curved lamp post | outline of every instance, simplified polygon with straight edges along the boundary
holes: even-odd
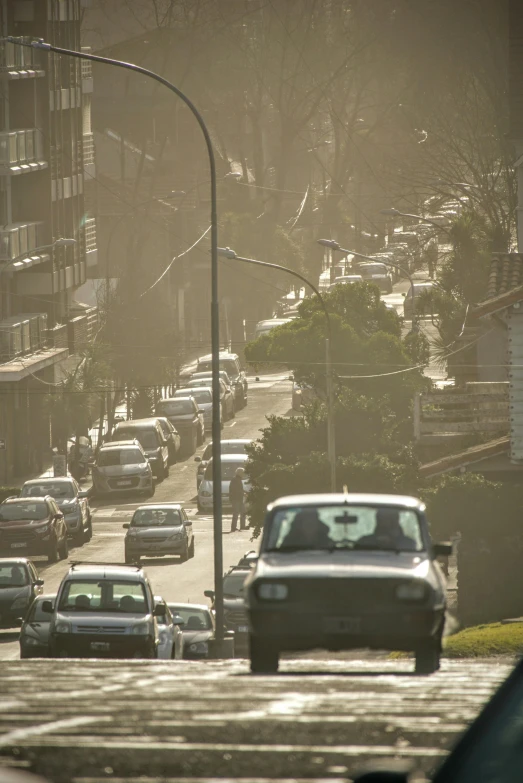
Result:
[[[412,310],[411,327],[413,332],[417,330],[417,323],[415,315],[415,291],[413,278],[405,268],[393,262],[385,261],[381,258],[374,257],[351,250],[342,248],[337,241],[328,239],[318,239],[317,242],[320,245],[345,254],[352,255],[371,261],[382,264],[387,267],[391,267],[398,270],[409,280],[411,287]]]
[[[325,359],[327,404],[327,443],[328,459],[330,467],[330,486],[331,492],[336,492],[336,459],[335,436],[334,407],[334,400],[331,353],[332,333],[330,316],[324,299],[314,284],[304,276],[288,267],[255,259],[238,256],[235,251],[227,247],[218,249],[218,255],[225,258],[241,261],[247,263],[279,270],[294,276],[310,287],[320,303],[326,318],[327,330],[327,336],[325,342]]]
[[[218,656],[222,653],[224,633],[223,622],[223,567],[221,461],[220,381],[219,376],[219,323],[217,235],[218,231],[217,210],[216,167],[211,137],[202,116],[193,103],[179,88],[157,73],[139,65],[105,57],[58,47],[39,39],[28,41],[12,36],[8,36],[3,40],[16,44],[80,59],[84,59],[115,67],[126,69],[153,79],[168,89],[184,102],[197,121],[204,138],[209,158],[211,194],[211,327],[213,404],[212,413],[212,446],[213,504],[214,569],[216,628],[215,636]]]

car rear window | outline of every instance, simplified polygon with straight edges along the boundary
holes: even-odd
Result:
[[[190,414],[193,410],[193,402],[189,399],[172,399],[174,400],[162,401],[156,404],[156,414],[164,416],[173,416],[181,414]]]
[[[42,497],[46,495],[49,495],[56,499],[72,498],[75,497],[74,487],[70,481],[63,481],[61,482],[45,482],[37,484],[27,484],[23,486],[21,495],[24,497]]]
[[[239,370],[236,361],[233,359],[221,359],[219,362],[219,369],[224,371],[228,374],[230,378],[234,378],[238,376]],[[203,361],[198,363],[198,372],[207,372],[212,371],[212,365],[211,361]]]
[[[125,449],[115,449],[101,450],[98,456],[97,463],[98,467],[109,467],[123,465],[141,464],[145,462],[144,456],[138,448],[127,448]]]
[[[42,520],[46,518],[49,513],[47,505],[44,501],[39,502],[25,502],[5,504],[0,504],[0,522],[4,521],[25,520]]]

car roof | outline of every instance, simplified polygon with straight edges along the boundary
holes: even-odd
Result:
[[[183,508],[183,504],[179,502],[167,502],[163,503],[142,504],[135,509],[135,512],[141,510],[147,509],[150,510],[167,508],[170,509],[176,509],[178,510]]]
[[[252,442],[252,439],[248,438],[244,438],[246,439],[227,439],[221,440],[222,445],[223,444],[243,444],[243,443],[247,444]]]
[[[43,502],[51,496],[46,495],[45,496],[31,497],[9,497],[2,501],[2,504],[10,504],[16,502],[25,504]]]
[[[221,454],[221,462],[234,462],[238,461],[245,462],[249,459],[248,455],[244,454]]]
[[[23,486],[28,485],[36,485],[44,483],[73,483],[74,479],[71,477],[41,477],[43,478],[29,480],[25,482]]]
[[[195,609],[202,610],[206,611],[210,613],[209,605],[203,604],[199,604],[185,603],[173,601],[166,601],[167,605],[171,608],[171,607],[175,606],[181,609]]]
[[[178,394],[180,392],[187,392],[189,389],[186,387],[182,389],[175,391],[175,399],[179,399],[185,396],[192,396],[193,392],[198,391],[203,391],[211,393],[209,386],[202,386],[200,387],[191,387],[190,390],[191,394]],[[177,393],[178,397],[176,397]]]
[[[125,429],[130,427],[135,428],[142,428],[150,426],[156,422],[156,417],[147,417],[147,418],[132,420],[128,420],[121,422],[117,422],[115,429]]]
[[[66,575],[65,579],[72,580],[90,578],[105,579],[124,578],[128,581],[142,582],[146,579],[143,569],[137,566],[95,563],[78,563],[73,564]]]
[[[425,506],[419,499],[409,496],[372,493],[319,493],[315,494],[309,494],[285,496],[276,500],[268,506],[268,510],[290,506],[339,505],[345,504],[360,505],[374,505],[393,506],[420,510],[424,510]]]
[[[120,441],[110,441],[101,445],[100,447],[100,451],[109,449],[122,448],[128,447],[129,448],[136,448],[140,446],[139,441],[135,440],[122,440]]]
[[[237,354],[232,353],[225,351],[219,351],[219,359],[225,359],[229,358],[233,359],[237,359],[239,358]],[[208,361],[212,360],[212,354],[208,354],[198,358],[197,362]]]
[[[188,400],[195,399],[192,397],[192,393],[191,395],[182,396],[180,395],[179,397],[175,398],[170,398],[167,400],[162,400],[165,401],[173,401]]]
[[[0,566],[9,565],[26,565],[31,561],[27,558],[19,557],[0,557]]]

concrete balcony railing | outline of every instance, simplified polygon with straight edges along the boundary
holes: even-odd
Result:
[[[40,71],[42,67],[41,63],[40,52],[29,47],[24,47],[6,41],[0,48],[0,71]]]
[[[0,361],[5,362],[41,350],[46,346],[47,338],[47,313],[30,313],[28,314],[19,314],[10,318],[0,321]]]
[[[92,62],[88,60],[81,60],[82,87],[82,91],[84,94],[93,92],[93,83],[92,66]],[[82,52],[91,53],[91,47],[82,47]]]
[[[13,260],[22,255],[26,254],[30,254],[32,250],[47,244],[42,234],[43,224],[38,222],[10,224],[0,227],[0,262],[7,262]]]
[[[44,159],[43,152],[43,141],[41,131],[36,128],[30,128],[0,133],[0,167],[8,170],[12,174],[28,172],[44,168],[47,164]]]

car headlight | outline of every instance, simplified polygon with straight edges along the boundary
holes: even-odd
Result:
[[[201,492],[201,496],[204,497],[212,497],[212,495],[213,493],[207,490],[202,490]]]
[[[29,600],[29,595],[23,594],[17,597],[12,604],[11,607],[12,610],[17,610],[24,609],[28,606]]]
[[[71,622],[61,621],[55,625],[55,633],[61,634],[70,633],[71,631]]]
[[[50,531],[50,527],[49,524],[47,524],[40,527],[35,528],[34,532],[40,535],[48,535]]]
[[[132,634],[137,635],[148,635],[150,632],[150,627],[148,622],[142,622],[135,624],[132,628]]]
[[[181,529],[176,531],[168,538],[173,539],[177,539],[183,536],[183,530]]]
[[[289,591],[287,584],[266,582],[259,585],[257,590],[258,597],[264,600],[285,600],[288,596]]]
[[[396,589],[396,596],[399,600],[412,601],[421,601],[426,597],[427,591],[425,583],[421,582],[412,582],[399,585]]]
[[[195,652],[202,653],[208,653],[208,643],[206,642],[199,642],[197,643],[193,643],[189,646],[189,650],[192,652],[197,653]]]

